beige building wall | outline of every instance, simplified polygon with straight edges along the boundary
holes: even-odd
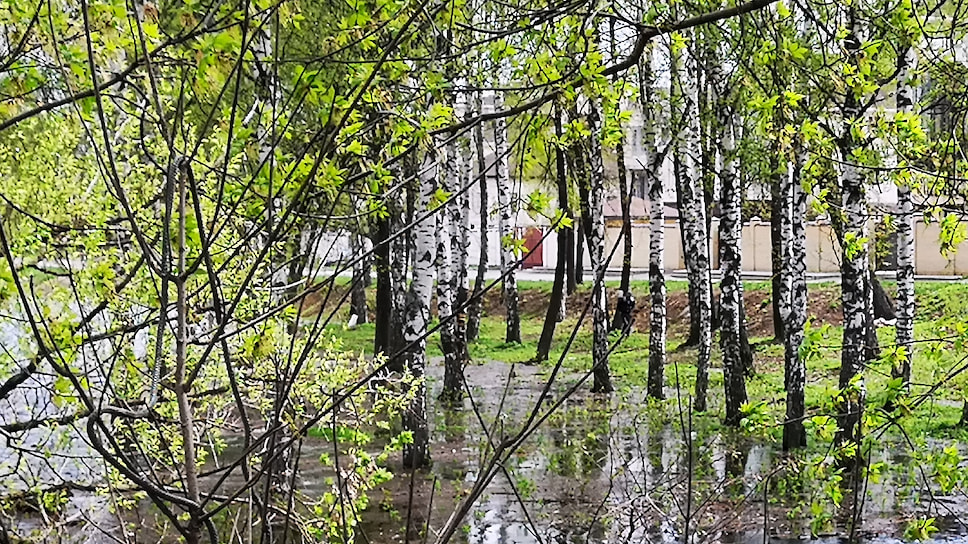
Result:
[[[968,240],[961,243],[955,252],[945,257],[939,252],[939,241],[940,229],[936,223],[928,224],[918,220],[915,227],[916,239],[916,273],[920,275],[968,275]],[[806,224],[807,271],[813,273],[837,273],[840,269],[839,249],[832,227],[826,222],[813,221]],[[771,238],[769,222],[755,218],[744,225],[742,236],[743,251],[742,266],[745,272],[771,273]],[[667,270],[681,270],[685,268],[680,229],[676,220],[667,220],[664,225],[665,231],[665,262]],[[633,223],[632,234],[633,243],[632,268],[647,269],[649,265],[649,224],[645,221]],[[719,268],[718,219],[711,222],[711,262],[714,269]],[[621,232],[620,221],[610,221],[606,228],[606,251],[610,251]],[[555,245],[553,233],[547,241],[544,253],[545,267],[553,267],[555,256],[553,249]],[[619,246],[610,262],[610,268],[621,269],[623,248]],[[586,252],[585,261],[587,267],[588,261]]]
[[[937,223],[926,223],[918,220],[915,225],[915,264],[917,273],[925,275],[968,275],[968,239],[958,245],[955,251],[946,256],[941,254],[939,241],[941,230]]]

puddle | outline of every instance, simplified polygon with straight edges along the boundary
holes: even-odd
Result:
[[[594,398],[584,386],[565,402],[505,465],[470,509],[453,541],[470,544],[529,543],[681,542],[687,529],[692,542],[747,544],[811,542],[818,544],[848,542],[853,499],[847,490],[839,508],[805,477],[787,474],[783,457],[773,445],[696,426],[685,437],[681,429],[690,422],[666,418],[646,405],[638,392],[623,400]],[[513,434],[530,413],[546,379],[543,369],[516,365],[510,387],[506,387],[511,366],[501,362],[467,367],[467,379],[474,394],[461,411],[434,409],[432,427],[434,467],[427,473],[417,473],[414,479],[414,509],[407,510],[411,482],[405,471],[387,485],[381,508],[370,508],[363,516],[358,542],[403,542],[410,511],[410,541],[424,542],[421,532],[429,527],[431,543],[478,478],[488,439],[474,410],[475,405],[490,433],[499,437]],[[868,480],[857,539],[872,544],[900,543],[907,521],[931,511],[938,529],[934,542],[968,542],[968,530],[960,521],[968,509],[965,495],[933,500],[926,494],[907,451],[882,448],[872,454],[872,466],[880,467],[879,481]],[[814,501],[827,521],[816,526],[831,536],[809,538]],[[578,376],[561,376],[544,408],[556,401]],[[441,381],[439,363],[428,373],[434,395]],[[800,514],[791,508],[801,502]]]
[[[564,373],[551,390],[542,410],[560,401],[560,406],[506,463],[467,512],[451,542],[478,544],[678,543],[687,532],[692,543],[756,544],[846,544],[853,497],[846,491],[839,508],[824,498],[825,489],[806,475],[789,474],[782,454],[761,439],[728,435],[696,423],[690,431],[688,418],[671,417],[647,405],[639,391],[606,399],[589,394],[587,383],[566,399],[566,391],[580,376]],[[360,513],[355,542],[369,543],[434,542],[454,510],[461,505],[483,470],[489,441],[497,443],[516,432],[530,414],[547,378],[547,368],[528,366],[511,366],[502,362],[468,366],[466,374],[473,394],[460,410],[447,410],[430,402],[433,468],[411,475],[400,466],[399,453],[389,463],[396,477],[371,493],[368,507]],[[908,520],[928,514],[936,518],[935,542],[968,544],[968,529],[960,520],[968,514],[968,499],[957,485],[953,493],[935,500],[925,492],[918,465],[906,449],[882,447],[870,459],[880,472],[880,480],[868,482],[857,539],[870,544],[898,544]],[[75,491],[69,512],[97,512],[102,517],[68,526],[69,542],[114,542],[120,523],[101,497]],[[302,444],[297,487],[308,496],[317,497],[330,490],[334,472],[318,460],[333,452],[332,444],[319,437],[307,437]],[[160,541],[150,528],[155,514],[144,504],[127,514],[136,541]],[[814,502],[828,521],[818,526],[828,536],[809,538]],[[441,361],[434,361],[428,373],[431,395],[437,396],[442,379]],[[238,457],[242,440],[228,435],[221,462]],[[224,487],[231,490],[243,483],[237,470]],[[927,451],[941,451],[942,442],[928,442]],[[291,535],[287,542],[309,542],[304,535]],[[31,520],[24,519],[19,528],[31,528]]]

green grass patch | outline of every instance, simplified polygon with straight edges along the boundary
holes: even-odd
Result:
[[[941,384],[931,390],[931,399],[919,406],[913,417],[904,419],[904,429],[913,434],[943,437],[965,437],[965,431],[957,427],[968,381],[968,375],[951,377],[952,370],[958,367],[968,355],[965,344],[968,339],[968,284],[957,282],[921,282],[916,289],[918,307],[915,331],[918,340],[913,367],[914,384],[910,394],[915,397],[928,392],[928,384]],[[531,314],[521,315],[522,343],[505,343],[506,323],[503,315],[483,315],[478,339],[468,347],[474,361],[528,362],[534,357],[544,321],[544,311],[532,310]],[[811,414],[826,414],[838,390],[842,326],[815,322],[813,332],[819,355],[808,361],[807,408]],[[785,401],[783,347],[764,337],[750,339],[755,347],[755,375],[747,383],[749,402],[764,404],[759,409],[776,422],[782,421]],[[647,333],[633,331],[610,356],[610,367],[616,387],[621,393],[644,387],[648,373],[649,342]],[[663,375],[668,389],[686,395],[694,391],[697,350],[679,348],[685,338],[671,333],[667,340],[667,362]],[[883,356],[869,365],[864,374],[870,406],[876,410],[890,383],[894,337],[894,327],[886,326],[877,330]],[[590,314],[582,324],[562,364],[568,371],[585,372],[591,367],[592,330]],[[722,415],[723,379],[717,335],[712,356],[708,394],[707,424],[716,427]],[[330,325],[324,334],[340,338],[346,350],[371,354],[374,324],[368,323],[351,330],[340,324]],[[560,358],[581,314],[573,308],[567,318],[557,326],[549,361],[543,364],[550,369]],[[519,291],[530,297],[550,297],[551,282],[519,282]],[[809,284],[809,290],[816,294],[826,293],[832,305],[839,307],[839,286],[829,283]],[[640,304],[647,304],[648,282],[636,281],[630,285]],[[769,296],[770,282],[750,282],[744,285],[747,292]],[[430,357],[441,357],[439,334],[428,337],[427,350]],[[685,292],[689,286],[684,282],[669,282],[669,293]],[[574,301],[588,296],[588,282],[572,295]],[[780,428],[778,424],[768,433],[779,438]],[[885,281],[885,287],[892,292],[894,286]],[[608,282],[610,288],[617,288],[618,282]],[[669,329],[682,331],[687,327],[679,326]]]

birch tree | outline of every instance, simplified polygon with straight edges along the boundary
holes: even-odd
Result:
[[[474,173],[479,193],[479,203],[480,207],[478,227],[479,231],[479,254],[475,278],[471,295],[472,301],[468,311],[466,340],[471,341],[476,339],[479,332],[482,309],[482,298],[480,294],[485,281],[485,274],[488,266],[489,230],[489,220],[490,210],[488,192],[488,175],[489,169],[486,162],[483,123],[477,123],[472,132]],[[482,112],[482,92],[477,90],[474,94],[474,104],[473,111],[479,116]],[[468,161],[472,160],[468,155]]]
[[[425,372],[427,363],[425,338],[430,320],[430,305],[434,283],[434,269],[437,248],[436,224],[435,217],[431,215],[418,223],[413,230],[414,265],[408,290],[406,295],[404,341],[409,347],[406,355],[407,369],[415,381],[416,391],[403,416],[404,429],[411,432],[413,441],[404,448],[404,463],[406,467],[417,468],[428,465],[430,461],[429,442],[429,429],[427,417]],[[431,152],[427,152],[415,189],[417,194],[416,213],[422,217],[430,211],[437,188],[437,161]]]
[[[860,146],[856,133],[850,125],[857,122],[861,115],[859,99],[852,90],[847,92],[843,105],[844,122],[846,126],[837,143],[840,163],[837,169],[842,193],[841,203],[844,217],[842,248],[841,292],[844,318],[842,357],[839,384],[844,393],[844,401],[840,409],[838,441],[851,441],[859,446],[861,431],[859,423],[865,395],[865,389],[861,376],[862,369],[870,359],[871,353],[868,347],[868,338],[872,331],[872,293],[869,281],[870,269],[867,200],[864,176],[859,164]],[[856,8],[849,7],[846,14],[847,22],[843,46],[847,56],[848,65],[858,67],[861,43],[861,26]]]
[[[784,327],[784,382],[786,393],[786,418],[783,429],[783,447],[784,451],[806,446],[806,432],[804,427],[806,367],[801,351],[807,315],[806,252],[806,193],[803,187],[801,176],[804,160],[802,152],[795,154],[792,167],[781,188],[783,200],[783,238],[784,258],[781,278],[783,286],[781,304]]]
[[[501,268],[503,276],[503,296],[507,318],[506,331],[506,343],[521,343],[520,317],[518,305],[519,299],[516,277],[517,260],[514,252],[515,228],[515,208],[512,198],[511,182],[507,163],[508,151],[506,122],[502,117],[494,123],[494,168],[497,181],[499,216],[499,229],[501,245]],[[502,109],[503,98],[498,92],[495,96],[495,109]]]
[[[720,227],[722,280],[721,285],[721,322],[720,337],[722,349],[726,406],[726,425],[739,426],[742,417],[741,408],[747,401],[745,382],[746,366],[743,361],[741,342],[743,292],[742,287],[742,226],[741,207],[742,203],[740,181],[735,170],[736,153],[734,125],[731,115],[725,113],[720,123],[722,131],[722,167],[721,171],[722,197],[722,213]]]
[[[604,167],[601,154],[599,107],[589,98],[583,124],[576,105],[571,108],[571,121],[566,132],[571,143],[570,160],[577,179],[579,201],[582,220],[580,226],[586,239],[593,281],[590,306],[592,317],[593,338],[592,345],[593,392],[611,392],[612,388],[608,363],[608,325],[604,279],[604,242],[605,226],[603,205],[604,195]]]
[[[440,337],[445,369],[443,388],[440,399],[454,404],[462,398],[463,386],[463,373],[466,351],[463,320],[455,314],[461,303],[458,293],[463,287],[466,297],[466,248],[462,231],[463,218],[458,199],[444,205],[442,211],[438,214],[437,241],[437,289],[438,315],[441,322]],[[456,194],[460,187],[462,169],[459,159],[457,142],[453,140],[444,147],[446,156],[442,173],[444,194]]]
[[[915,291],[915,221],[914,204],[912,198],[910,177],[897,182],[898,214],[896,225],[897,247],[897,268],[896,272],[897,290],[896,342],[899,349],[900,366],[893,369],[894,378],[900,378],[905,386],[910,383],[914,346],[914,319],[916,310]],[[915,114],[914,73],[917,62],[916,50],[912,45],[908,45],[905,51],[898,57],[898,86],[896,94],[896,106],[898,115],[908,119]]]
[[[604,168],[600,138],[601,122],[597,105],[590,99],[588,106],[589,149],[588,154],[589,174],[586,182],[585,203],[582,215],[588,220],[583,222],[590,256],[590,265],[594,283],[592,293],[593,339],[592,351],[593,377],[593,392],[607,393],[613,390],[608,363],[609,344],[608,339],[608,322],[604,276],[607,265],[605,251],[604,184]]]
[[[647,393],[650,398],[663,399],[664,370],[666,349],[666,289],[664,272],[665,268],[664,256],[665,244],[664,192],[659,170],[664,157],[659,154],[657,144],[657,125],[654,100],[655,100],[653,62],[654,47],[650,45],[639,63],[639,94],[643,120],[645,162],[642,166],[645,174],[648,193],[650,239],[649,244],[649,287],[650,295],[649,328],[649,356],[647,386]]]
[[[682,124],[681,132],[678,136],[675,150],[678,166],[676,174],[678,192],[681,203],[680,220],[686,255],[687,272],[690,284],[696,289],[696,319],[699,329],[698,356],[696,366],[697,371],[694,406],[697,411],[705,411],[712,340],[712,297],[709,253],[703,190],[698,177],[694,159],[699,148],[699,119],[696,113],[697,101],[696,70],[694,61],[685,49],[685,38],[679,34],[673,36],[671,57],[674,63],[673,84],[679,93],[677,114]]]

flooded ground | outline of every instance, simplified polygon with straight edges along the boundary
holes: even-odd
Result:
[[[681,412],[647,404],[637,390],[606,397],[591,395],[578,374],[559,374],[535,416],[544,421],[499,467],[476,500],[468,501],[473,488],[493,457],[494,447],[515,434],[532,414],[549,378],[549,368],[492,362],[468,366],[465,377],[472,393],[457,410],[431,403],[432,469],[410,473],[400,465],[399,453],[389,460],[394,479],[369,492],[369,506],[360,512],[354,541],[364,543],[436,542],[453,513],[465,506],[466,515],[456,521],[452,541],[466,544],[667,543],[682,542],[686,534],[693,543],[755,544],[804,542],[836,544],[854,539],[872,544],[889,544],[918,536],[910,531],[911,523],[930,518],[934,541],[968,544],[968,500],[964,492],[966,470],[958,466],[968,450],[932,440],[914,450],[883,436],[870,458],[870,477],[863,480],[860,503],[820,450],[800,455],[808,463],[792,463],[768,438],[726,433],[708,418],[691,420],[684,398]],[[118,516],[104,496],[80,490],[72,494],[66,515],[77,517],[65,542],[118,542],[122,524],[127,525],[127,542],[175,542],[174,535],[159,535],[157,514],[145,504]],[[302,441],[297,487],[306,496],[320,496],[332,489],[333,470],[319,460],[333,452],[333,444],[315,435]],[[231,461],[242,448],[239,437],[228,436],[220,461]],[[440,361],[433,361],[429,374],[431,396],[439,392],[442,370]],[[944,461],[955,465],[943,494],[939,478]],[[15,529],[42,528],[42,520],[25,517]],[[317,542],[306,535],[292,535],[288,542]],[[67,536],[38,532],[43,542]],[[243,483],[237,474],[225,487],[229,490]]]
[[[965,494],[958,490],[943,497],[931,496],[931,477],[905,447],[881,448],[871,454],[871,477],[863,480],[862,504],[856,504],[850,490],[796,469],[769,440],[724,434],[718,429],[698,427],[684,412],[680,418],[649,407],[635,390],[621,398],[604,399],[587,393],[587,387],[578,387],[503,466],[468,512],[452,541],[470,544],[625,542],[681,542],[687,532],[691,541],[748,544],[812,541],[827,544],[849,539],[853,519],[855,539],[885,544],[902,538],[911,521],[933,516],[934,540],[968,542],[968,530],[961,519],[968,510]],[[533,409],[548,375],[546,368],[496,363],[468,366],[467,379],[474,396],[460,409],[434,412],[432,423],[434,468],[411,475],[397,465],[395,479],[373,495],[373,504],[364,514],[357,542],[405,542],[434,542],[454,510],[460,508],[481,473],[489,441],[496,444],[517,431]],[[560,375],[540,414],[556,402],[580,376]],[[440,365],[434,365],[431,390],[434,395],[440,384]],[[942,443],[929,443],[928,448],[942,448]]]

